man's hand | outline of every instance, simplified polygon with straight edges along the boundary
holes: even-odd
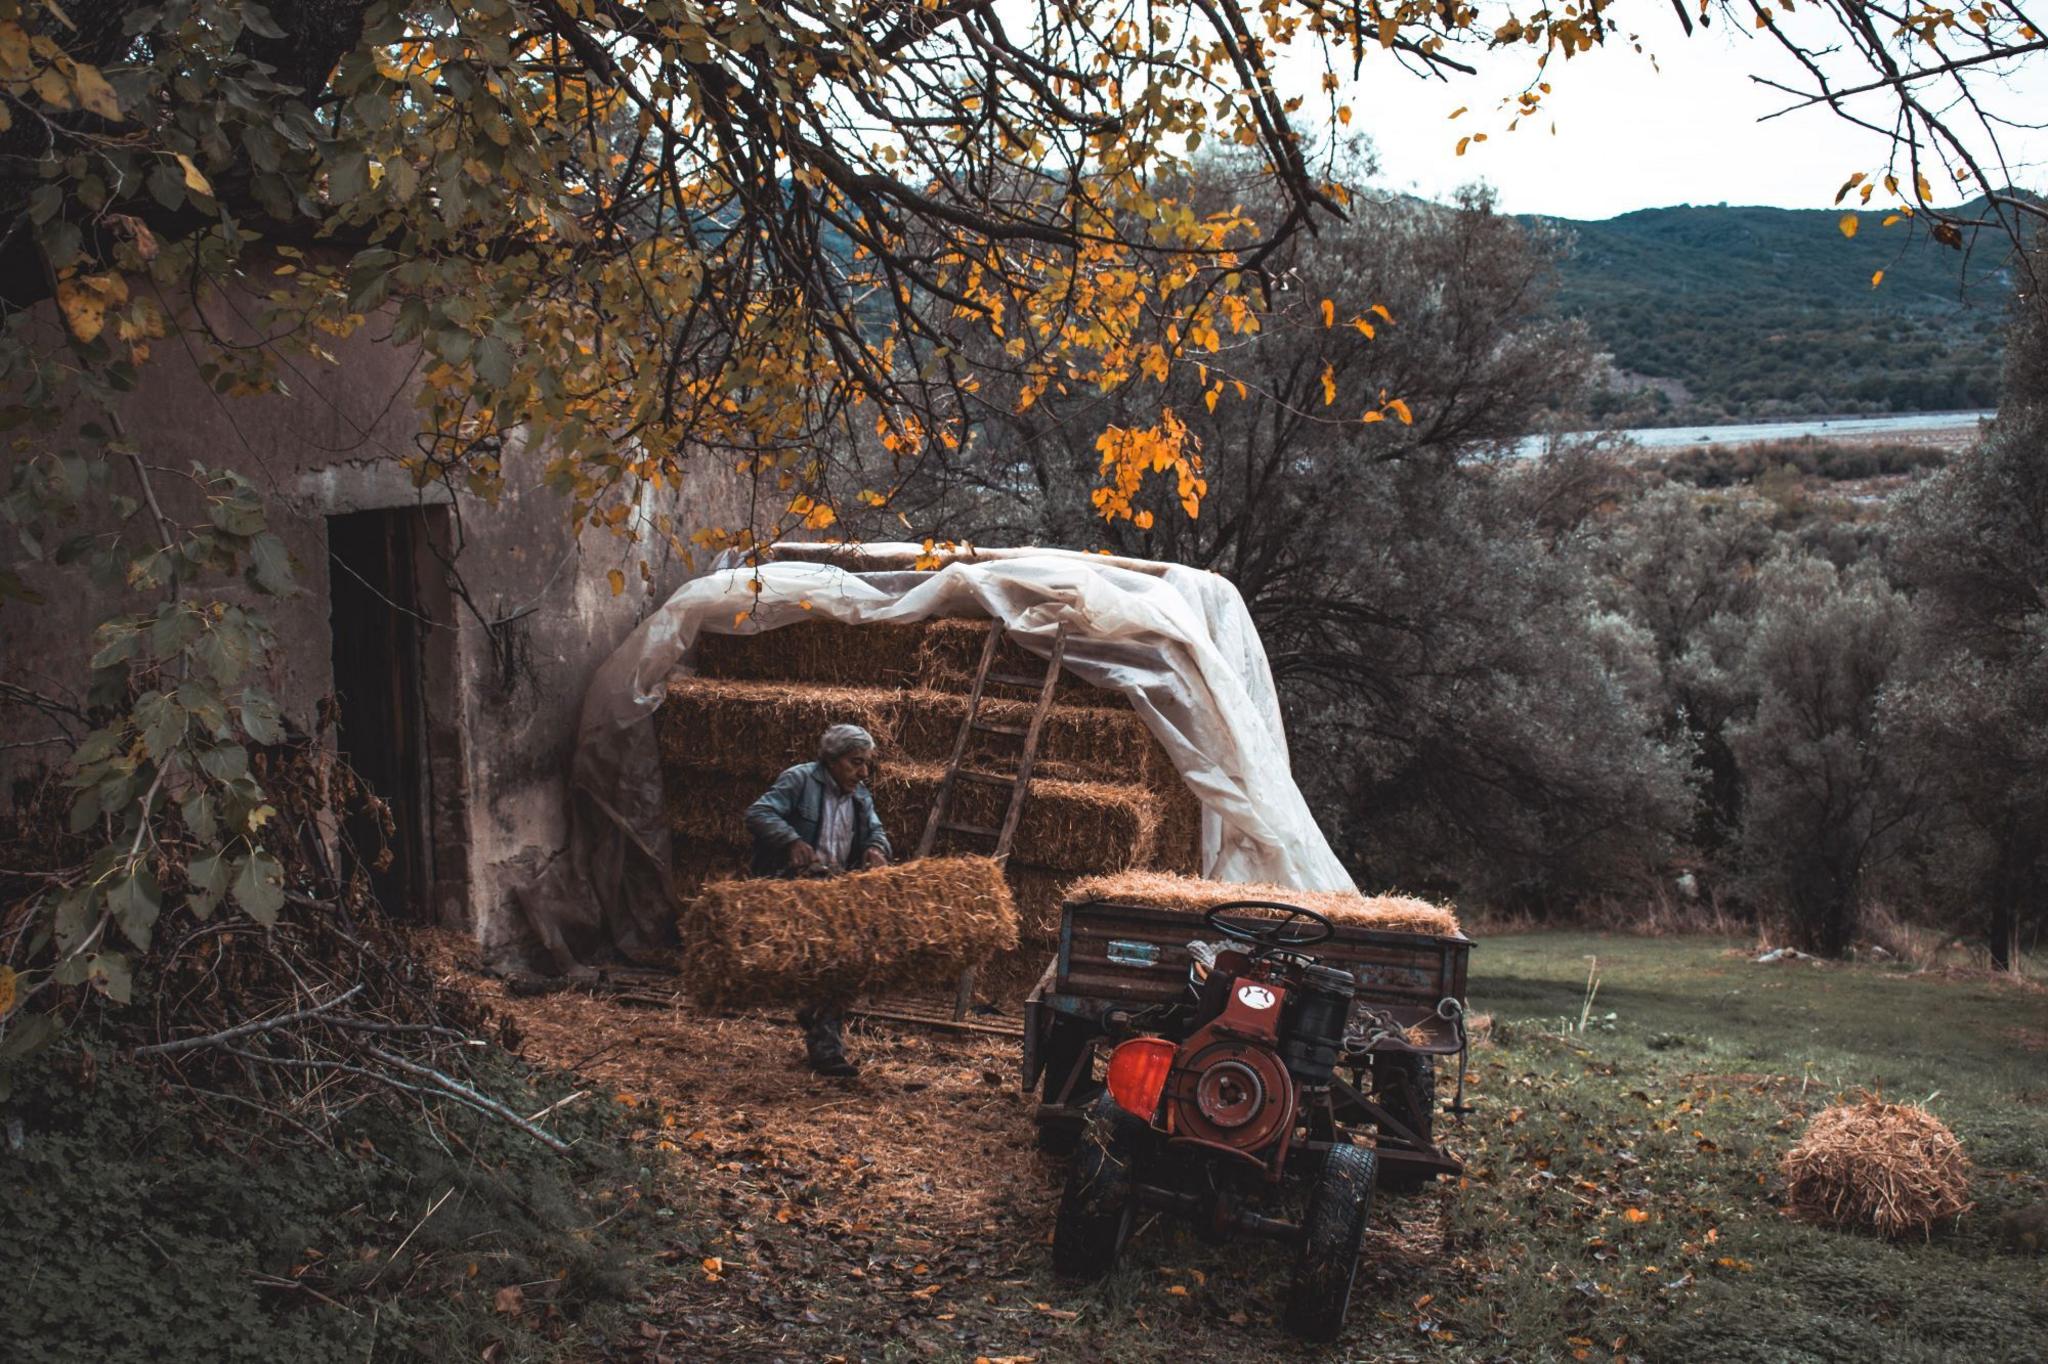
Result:
[[[812,865],[816,859],[815,849],[800,839],[790,845],[788,855],[788,865],[793,869],[803,869]]]
[[[865,851],[864,864],[866,868],[873,869],[885,866],[888,862],[888,857],[885,851],[877,846],[871,846]]]

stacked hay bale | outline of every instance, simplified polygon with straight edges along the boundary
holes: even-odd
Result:
[[[1970,1163],[1953,1131],[1924,1108],[1867,1097],[1858,1102],[1831,1106],[1815,1116],[1802,1138],[1785,1154],[1780,1167],[1787,1180],[1787,1203],[1797,1215],[1827,1227],[1872,1229],[1885,1237],[1928,1236],[1936,1224],[1969,1210]]]
[[[693,662],[698,676],[674,679],[656,716],[680,894],[694,894],[706,881],[745,872],[744,810],[785,766],[811,759],[819,735],[830,723],[859,723],[881,746],[880,772],[871,783],[879,813],[899,854],[916,848],[963,720],[989,623],[983,620],[938,620],[908,625],[846,626],[818,620],[749,636],[709,635],[700,640]],[[1122,697],[1063,673],[1041,733],[1031,788],[1006,870],[1026,936],[1043,940],[1057,930],[1061,885],[1077,876],[1138,868],[1194,872],[1200,866],[1200,806],[1150,732]],[[951,811],[954,822],[999,826],[1008,791],[978,783],[958,783]],[[976,732],[962,764],[970,770],[1012,773],[1022,749],[1020,739]],[[994,724],[1023,725],[1036,703],[1032,691],[992,685],[985,690],[982,718]],[[993,669],[1032,676],[1043,672],[1044,662],[1006,640]],[[943,835],[936,852],[988,852],[984,841]]]

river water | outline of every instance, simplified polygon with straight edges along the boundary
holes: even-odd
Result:
[[[1991,410],[1821,418],[1736,425],[1696,425],[1630,429],[1618,433],[1646,449],[1671,449],[1704,445],[1757,443],[1810,437],[1830,441],[1868,440],[1910,436],[1918,443],[1949,444],[1959,448],[1975,437],[1981,423],[1995,415]],[[1516,452],[1524,458],[1543,453],[1546,436],[1525,437]]]

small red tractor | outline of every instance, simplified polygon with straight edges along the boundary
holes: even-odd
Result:
[[[1333,1341],[1343,1328],[1376,1186],[1420,1182],[1458,1169],[1429,1136],[1435,1101],[1432,1050],[1463,1055],[1461,1011],[1466,941],[1361,931],[1300,907],[1241,900],[1213,907],[1200,919],[1125,906],[1068,906],[1059,960],[1035,993],[1027,1038],[1027,1084],[1042,1072],[1049,1092],[1041,1120],[1078,1119],[1079,1131],[1057,1217],[1052,1252],[1055,1271],[1076,1279],[1102,1278],[1116,1263],[1142,1206],[1186,1214],[1208,1238],[1244,1231],[1294,1242],[1298,1249],[1282,1324],[1306,1340]],[[1185,962],[1184,985],[1163,998],[1159,974]],[[1185,940],[1198,921],[1219,941]],[[1366,1123],[1377,1129],[1374,1146],[1353,1138]],[[1412,988],[1375,1000],[1389,982]]]

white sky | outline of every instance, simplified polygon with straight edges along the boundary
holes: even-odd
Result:
[[[1760,124],[1757,119],[1794,101],[1750,81],[1752,71],[1800,87],[1806,76],[1768,36],[1734,32],[1721,22],[1686,39],[1668,8],[1645,4],[1626,12],[1648,26],[1642,56],[1622,44],[1552,63],[1545,75],[1554,88],[1543,111],[1510,134],[1500,100],[1520,91],[1534,69],[1535,49],[1455,54],[1481,70],[1474,78],[1452,73],[1449,82],[1418,79],[1378,53],[1338,96],[1354,105],[1352,129],[1368,133],[1376,149],[1382,186],[1441,200],[1459,186],[1482,179],[1496,188],[1503,211],[1591,219],[1677,203],[1827,207],[1852,171],[1880,172],[1887,150],[1882,139],[1816,107]],[[2003,135],[2013,184],[2048,191],[2048,135],[2014,132]],[[2038,57],[2002,88],[2000,101],[2009,113],[2048,118],[2048,59]],[[1481,131],[1489,137],[1455,156],[1458,138]],[[1872,101],[1861,112],[1888,126],[1885,107]],[[1943,203],[1965,196],[1945,192],[1931,173]],[[1454,121],[1448,116],[1462,104],[1470,110]]]

